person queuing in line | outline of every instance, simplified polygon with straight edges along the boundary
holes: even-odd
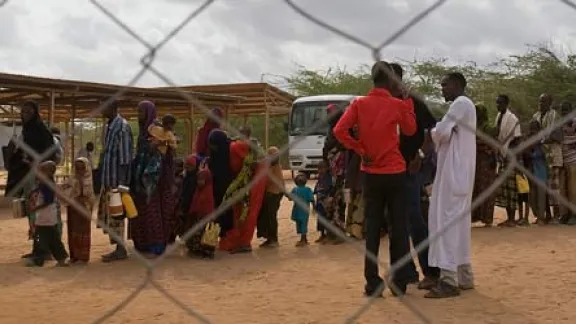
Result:
[[[37,188],[32,192],[29,200],[30,210],[37,214],[33,226],[34,244],[33,255],[28,259],[27,266],[32,267],[42,267],[46,260],[46,255],[52,255],[57,262],[57,266],[62,267],[69,266],[66,262],[68,255],[62,242],[58,228],[58,220],[56,202],[57,201],[56,194],[49,185],[39,178],[37,180]],[[39,166],[39,172],[55,185],[54,179],[56,171],[56,164],[52,161],[44,161]]]
[[[507,153],[511,142],[521,136],[521,132],[518,117],[510,110],[510,99],[508,95],[504,94],[499,94],[496,99],[496,104],[498,111],[494,125],[497,139],[501,146],[498,157],[499,163],[498,173],[501,174],[505,172],[510,162]],[[499,189],[496,199],[495,205],[505,209],[507,214],[507,220],[497,225],[501,227],[504,226],[508,227],[516,225],[515,216],[518,206],[518,191],[516,177],[514,172],[507,176],[505,183]]]
[[[550,170],[548,178],[548,187],[557,195],[548,194],[546,213],[547,213],[546,222],[558,223],[560,214],[559,209],[559,205],[555,196],[560,194],[560,171],[563,165],[562,142],[562,129],[558,123],[559,116],[556,111],[552,108],[553,98],[550,94],[544,93],[539,98],[539,110],[533,115],[532,120],[538,121],[542,129],[550,128],[554,130],[548,135],[542,138],[543,147],[546,153],[547,164]]]
[[[282,170],[279,159],[279,149],[272,145],[268,150],[269,167],[267,179],[266,191],[258,219],[257,228],[257,236],[266,239],[259,247],[278,247],[278,213],[281,201],[286,192],[286,190]]]
[[[136,154],[132,164],[133,166],[131,186],[131,191],[138,213],[138,217],[129,220],[129,229],[130,237],[134,243],[135,249],[146,257],[153,259],[163,254],[167,246],[173,243],[174,235],[178,222],[176,214],[176,198],[172,191],[175,181],[174,162],[175,148],[158,141],[150,136],[149,132],[157,117],[157,109],[152,101],[142,101],[138,104],[139,132]],[[169,134],[168,138],[174,136]]]
[[[399,147],[398,127],[404,135],[411,136],[416,133],[417,127],[412,102],[405,93],[402,99],[395,98],[391,93],[398,93],[400,84],[393,75],[393,71],[387,62],[379,61],[373,65],[371,73],[374,87],[366,96],[355,99],[333,129],[334,136],[347,148],[353,150],[362,157],[361,169],[364,173],[364,187],[366,234],[366,249],[364,273],[366,282],[363,292],[368,296],[378,296],[383,293],[384,283],[379,274],[379,268],[374,257],[378,257],[380,245],[381,231],[383,227],[385,212],[388,217],[388,223],[390,246],[390,263],[398,268],[392,275],[393,286],[390,287],[395,295],[403,295],[413,274],[409,264],[397,265],[398,261],[410,252],[410,248],[406,217],[407,208],[406,191],[406,164]],[[350,131],[356,124],[358,128],[358,140],[351,136]]]
[[[562,125],[562,143],[563,165],[560,171],[560,191],[563,197],[572,203],[576,202],[576,118],[574,118]],[[576,225],[576,215],[569,209],[563,205],[560,208],[560,212],[562,223],[572,225]],[[564,117],[573,112],[572,104],[568,101],[561,102],[561,115]]]
[[[300,240],[296,243],[296,247],[303,247],[309,244],[307,236],[310,211],[310,205],[314,203],[314,197],[313,190],[306,186],[307,180],[307,176],[301,173],[297,175],[294,180],[296,187],[293,188],[290,195],[296,199],[290,198],[290,200],[294,200],[291,216],[291,220],[295,222],[297,235],[300,235]]]
[[[526,168],[534,175],[537,180],[540,180],[541,184],[545,186],[548,182],[549,173],[543,144],[540,142],[536,142],[527,149],[525,163]],[[529,203],[533,213],[536,218],[536,224],[545,225],[547,218],[547,193],[545,189],[532,180],[529,180],[530,193],[529,194]],[[529,129],[529,133],[530,137],[536,136],[541,130],[541,124],[537,121],[534,120],[530,122]]]
[[[89,262],[91,245],[91,218],[87,217],[86,213],[91,216],[95,200],[95,195],[93,189],[93,183],[91,165],[90,161],[84,157],[80,157],[75,160],[74,169],[74,175],[71,180],[71,197],[81,206],[86,210],[78,209],[73,205],[67,207],[67,223],[68,243],[70,254],[70,264],[85,264]]]
[[[441,81],[442,93],[446,101],[451,103],[447,113],[431,132],[431,136],[437,151],[437,170],[429,210],[429,226],[430,234],[436,238],[430,242],[429,259],[429,265],[440,268],[440,280],[424,297],[431,298],[444,298],[458,296],[461,289],[474,289],[474,284],[470,258],[471,251],[471,207],[475,175],[476,153],[476,130],[477,120],[475,104],[465,94],[467,83],[465,78],[460,72],[453,72],[444,76]]]
[[[108,212],[109,192],[113,189],[117,188],[121,185],[128,186],[131,178],[131,165],[133,158],[133,140],[132,131],[129,123],[119,113],[118,103],[112,99],[108,99],[105,104],[101,114],[108,120],[104,129],[103,151],[100,160],[99,172],[101,179],[101,191],[98,215],[98,219],[100,223],[106,225],[104,233],[114,233],[114,235],[110,234],[110,243],[115,246],[115,250],[102,256],[102,262],[110,262],[127,259],[128,255],[125,246],[113,236],[123,239],[125,230],[125,217],[112,217]]]
[[[498,157],[498,151],[480,136],[476,137],[476,169],[475,174],[480,176],[475,177],[473,200],[481,195],[492,185],[496,178],[496,172]],[[495,194],[492,194],[480,204],[472,211],[472,222],[482,222],[485,227],[492,227],[494,219],[495,201]],[[483,104],[476,104],[477,122],[477,130],[485,136],[494,137],[495,129],[489,125],[488,110]]]
[[[329,198],[329,194],[332,189],[332,177],[330,174],[328,166],[326,161],[321,161],[318,166],[318,178],[314,189],[315,199],[315,204],[314,209],[316,213],[317,219],[317,230],[320,235],[315,242],[316,243],[322,244],[326,241],[328,232],[326,226],[322,223],[321,218],[326,219],[326,208],[325,210],[326,199]]]
[[[424,102],[420,99],[411,95],[409,99],[413,104],[417,127],[416,133],[411,136],[400,134],[400,149],[407,164],[407,175],[406,179],[408,200],[408,220],[409,230],[413,245],[417,246],[424,242],[428,239],[428,227],[422,216],[421,203],[421,193],[423,185],[421,170],[422,160],[426,157],[423,148],[425,141],[430,142],[429,135],[429,131],[436,125],[436,120]],[[418,289],[431,289],[435,284],[439,277],[439,269],[430,267],[428,263],[428,248],[427,246],[418,253],[418,260],[425,278],[418,285]],[[402,81],[403,74],[403,68],[398,64],[393,63],[391,66],[397,78]],[[411,265],[414,269],[416,282],[419,278],[413,261]],[[393,94],[398,97],[402,97],[402,92]]]

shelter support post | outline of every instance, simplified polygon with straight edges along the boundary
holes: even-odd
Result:
[[[266,106],[265,115],[265,141],[264,139],[266,149],[270,146],[269,139],[270,118],[270,109],[268,105],[266,103],[265,108]]]
[[[68,134],[68,138],[70,138],[70,147],[71,149],[69,153],[70,155],[70,163],[67,164],[68,168],[68,172],[71,165],[73,165],[75,158],[76,147],[75,134],[75,128],[76,110],[76,106],[74,102],[73,102],[71,106],[71,118],[70,122],[71,126],[70,129],[70,133],[66,133]]]
[[[55,119],[55,93],[56,92],[52,91],[50,93],[50,97],[49,116],[49,125],[52,127],[54,125]]]
[[[190,105],[189,110],[189,140],[189,150],[192,154],[194,152],[195,140],[196,131],[195,122],[195,109],[194,105]]]

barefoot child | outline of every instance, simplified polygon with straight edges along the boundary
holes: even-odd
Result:
[[[38,179],[38,186],[32,193],[30,199],[30,211],[36,213],[36,217],[32,231],[34,234],[34,245],[32,258],[28,259],[27,266],[32,267],[42,267],[46,259],[47,255],[51,254],[57,262],[57,266],[67,266],[66,260],[68,255],[62,242],[60,236],[58,229],[58,219],[55,192],[46,184]],[[51,161],[46,161],[39,165],[39,171],[53,183],[56,170],[56,164]]]
[[[296,187],[291,190],[291,195],[297,199],[299,199],[299,203],[294,202],[291,218],[296,224],[297,234],[300,234],[300,240],[295,246],[300,247],[308,245],[307,237],[309,216],[310,211],[309,206],[314,203],[314,195],[312,190],[307,186],[306,188],[307,176],[303,174],[298,174],[295,179]],[[305,208],[301,204],[306,204]]]

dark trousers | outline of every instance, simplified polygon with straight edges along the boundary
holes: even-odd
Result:
[[[365,289],[366,293],[373,293],[381,285],[383,280],[380,276],[378,264],[368,257],[369,253],[377,257],[379,253],[381,234],[381,230],[385,221],[388,223],[390,264],[396,267],[396,263],[406,255],[410,253],[410,248],[406,217],[406,173],[399,174],[366,174],[364,188],[366,235],[366,246],[365,267],[364,271],[366,283]],[[392,275],[392,281],[401,288],[410,282],[412,274],[410,263],[406,263],[395,271]]]
[[[408,202],[407,200],[408,211],[407,209],[408,230],[414,246],[415,247],[427,240],[429,234],[428,230],[428,226],[423,217],[422,211],[421,200],[422,184],[420,180],[419,174],[408,174],[406,183]],[[425,248],[418,253],[419,262],[423,273],[426,277],[438,278],[440,274],[438,268],[430,267],[428,261],[428,244]]]
[[[33,259],[36,265],[43,266],[47,255],[53,255],[54,259],[58,261],[64,261],[68,256],[60,237],[60,234],[56,225],[53,226],[36,226],[35,231],[33,253]]]
[[[283,193],[274,193],[266,192],[262,205],[258,220],[257,229],[257,236],[262,237],[270,241],[278,242],[278,216],[277,214],[280,207],[281,200],[283,197]]]

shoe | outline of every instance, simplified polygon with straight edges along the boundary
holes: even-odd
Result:
[[[327,236],[323,235],[322,235],[317,239],[316,238],[315,243],[322,243],[326,240]]]
[[[237,254],[246,253],[250,253],[252,252],[252,248],[249,246],[244,246],[235,249],[231,251],[230,250],[230,254]]]
[[[385,290],[385,284],[383,283],[379,283],[381,284],[376,285],[376,287],[366,285],[364,291],[364,295],[365,297],[376,298],[383,298],[383,294]]]
[[[476,289],[475,288],[475,287],[474,283],[469,283],[471,284],[463,284],[459,285],[459,287],[458,288],[463,291],[470,290]]]
[[[407,290],[407,284],[398,283],[394,283],[394,290],[393,287],[389,287],[390,290],[393,296],[398,297],[400,297],[405,295]]]
[[[298,247],[303,247],[308,245],[308,242],[306,241],[298,241],[295,246]]]
[[[25,266],[28,267],[42,267],[42,265],[37,264],[32,258],[28,258],[25,263]]]
[[[436,286],[438,282],[438,279],[430,277],[426,277],[421,281],[419,282],[417,288],[420,290],[429,290]]]
[[[457,287],[449,284],[441,280],[439,280],[437,285],[430,290],[424,297],[426,298],[437,299],[450,298],[460,296],[460,289]]]
[[[105,263],[110,263],[116,261],[126,260],[128,257],[127,253],[118,251],[116,251],[112,253],[104,256],[102,256],[102,261]]]
[[[267,240],[258,246],[261,248],[274,248],[279,246],[278,242],[276,241]]]
[[[65,261],[67,260],[61,260],[57,262],[56,267],[68,267],[71,265]]]

